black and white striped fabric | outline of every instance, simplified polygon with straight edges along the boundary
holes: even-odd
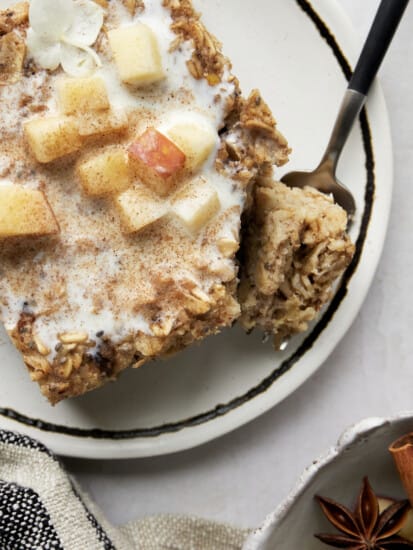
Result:
[[[0,550],[160,550],[164,549],[185,550],[240,550],[248,532],[227,526],[194,518],[168,516],[144,519],[121,528],[112,526],[92,502],[81,491],[69,477],[56,457],[40,443],[24,435],[0,430]]]

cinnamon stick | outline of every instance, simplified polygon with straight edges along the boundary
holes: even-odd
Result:
[[[390,445],[389,450],[393,457],[403,485],[410,502],[413,508],[413,432],[403,436]]]

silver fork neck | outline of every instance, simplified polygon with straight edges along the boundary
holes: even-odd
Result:
[[[359,114],[366,100],[366,95],[351,89],[347,89],[342,102],[333,130],[326,150],[319,165],[329,164],[332,168],[334,174],[335,173],[338,162],[345,144],[348,138],[355,121]]]

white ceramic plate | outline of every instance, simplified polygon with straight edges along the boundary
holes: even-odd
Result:
[[[148,365],[137,371],[126,372],[119,381],[91,394],[50,407],[40,395],[36,386],[31,383],[20,358],[3,333],[0,348],[1,382],[0,389],[0,427],[23,431],[41,440],[58,453],[82,457],[113,458],[157,455],[189,448],[217,437],[255,418],[288,396],[319,367],[342,337],[356,316],[373,278],[384,240],[391,198],[392,178],[392,158],[390,137],[385,105],[380,88],[376,85],[371,94],[367,114],[355,128],[340,164],[339,175],[355,194],[358,207],[357,219],[352,231],[357,247],[356,257],[334,301],[308,333],[294,340],[284,353],[274,353],[270,344],[262,345],[259,333],[248,337],[236,328],[206,341],[166,362]],[[288,169],[310,167],[319,159],[324,148],[346,85],[345,73],[354,62],[359,50],[358,42],[346,17],[333,0],[313,0],[311,5],[305,0],[257,0],[253,3],[234,0],[194,0],[195,6],[203,12],[207,25],[224,43],[224,51],[231,57],[245,94],[258,85],[278,117],[279,127],[288,137],[294,152]]]
[[[324,517],[313,496],[317,494],[331,498],[350,507],[355,503],[363,477],[368,476],[373,488],[377,494],[399,499],[407,498],[388,448],[398,438],[413,431],[413,414],[406,412],[394,418],[387,419],[377,418],[366,419],[345,431],[336,445],[323,456],[314,461],[310,467],[304,472],[293,491],[275,511],[269,515],[262,526],[253,533],[245,543],[243,550],[289,550],[302,547],[308,550],[321,550],[327,547],[313,537],[314,533],[333,533],[338,532]]]

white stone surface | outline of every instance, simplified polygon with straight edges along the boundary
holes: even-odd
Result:
[[[312,379],[280,405],[259,419],[225,437],[196,449],[175,455],[151,459],[103,462],[66,459],[67,466],[113,522],[118,524],[143,516],[164,513],[193,514],[246,526],[255,526],[284,498],[305,466],[336,441],[345,427],[367,416],[386,416],[413,408],[413,298],[411,292],[413,273],[413,218],[412,211],[413,189],[413,110],[411,106],[411,96],[413,89],[413,6],[410,6],[381,71],[381,79],[388,105],[392,127],[395,155],[395,190],[389,231],[382,260],[367,300],[356,322],[331,357]],[[365,36],[379,0],[338,0],[350,16],[360,36]]]

